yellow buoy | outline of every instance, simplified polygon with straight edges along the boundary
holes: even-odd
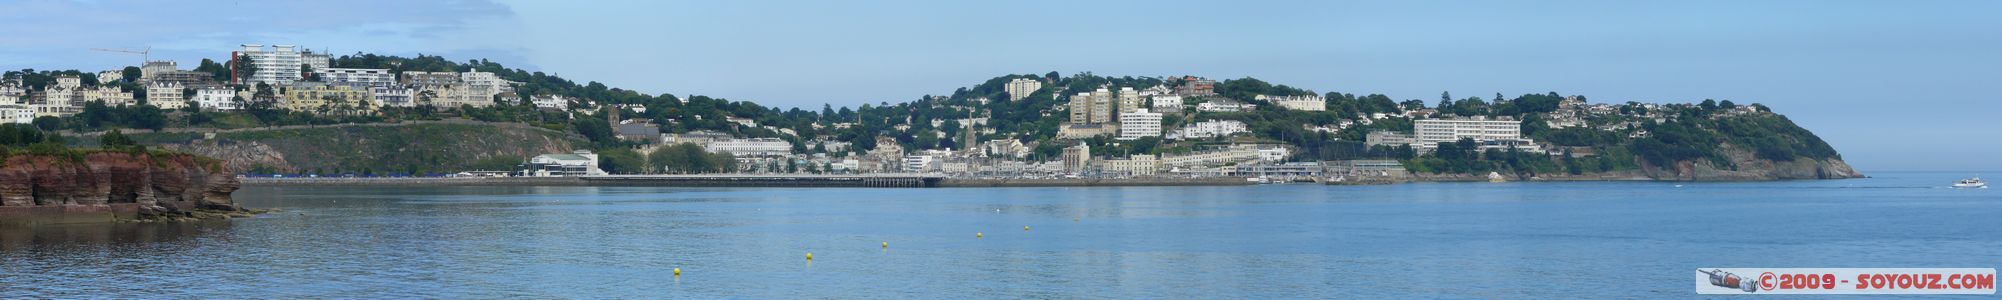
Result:
[[[984,235],[981,233],[976,233],[976,237],[979,238],[984,238]]]
[[[808,252],[805,256],[806,260],[810,260],[809,261],[813,259],[813,257],[812,253]]]
[[[673,270],[673,274],[674,276],[678,276],[681,275],[681,270],[678,268],[674,268]]]
[[[1030,227],[1028,226],[1024,226],[1023,230],[1025,231],[1029,231],[1030,229]]]
[[[887,242],[882,242],[882,246],[883,248],[887,248]]]

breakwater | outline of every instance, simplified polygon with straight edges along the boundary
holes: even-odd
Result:
[[[340,186],[344,185],[363,186],[658,186],[681,187],[879,187],[912,188],[938,187],[943,177],[930,175],[783,175],[719,174],[715,175],[617,175],[562,177],[492,177],[420,178],[415,177],[393,178],[384,177],[372,178],[243,178],[244,184],[274,186]]]
[[[1242,177],[1205,177],[1201,178],[948,178],[941,183],[940,187],[1080,187],[1103,186],[1217,186],[1252,185],[1257,183]]]
[[[1250,185],[1254,183],[1239,177],[1190,178],[1082,178],[1060,179],[994,178],[952,178],[933,175],[910,174],[874,175],[622,175],[563,177],[469,177],[445,178],[241,178],[244,185],[277,186],[661,186],[684,187],[869,187],[892,188],[974,187],[1149,186],[1195,186]]]

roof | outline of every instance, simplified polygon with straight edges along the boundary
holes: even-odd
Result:
[[[622,135],[639,135],[652,136],[660,134],[659,128],[650,123],[635,123],[631,124],[619,124],[616,129],[617,134]]]
[[[580,155],[576,154],[544,154],[545,157],[555,160],[590,160],[590,159]]]

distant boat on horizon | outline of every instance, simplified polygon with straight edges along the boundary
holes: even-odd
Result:
[[[1977,176],[1972,178],[1964,179],[1958,181],[1953,184],[1953,188],[1988,188],[1985,182]]]

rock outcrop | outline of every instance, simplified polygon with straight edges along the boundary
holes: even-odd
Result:
[[[17,154],[6,157],[0,168],[0,225],[24,225],[58,223],[74,223],[193,218],[208,216],[224,216],[245,211],[231,199],[231,193],[239,187],[239,181],[226,165],[217,160],[182,154],[157,152],[79,151],[70,155],[47,155]]]
[[[1727,144],[1721,146],[1719,152],[1731,161],[1731,166],[1719,167],[1707,161],[1681,161],[1671,166],[1663,167],[1643,164],[1643,172],[1649,177],[1659,180],[1704,181],[1740,181],[1861,178],[1865,176],[1856,171],[1838,158],[1823,160],[1804,158],[1798,158],[1788,161],[1777,161],[1758,158],[1749,151]]]

